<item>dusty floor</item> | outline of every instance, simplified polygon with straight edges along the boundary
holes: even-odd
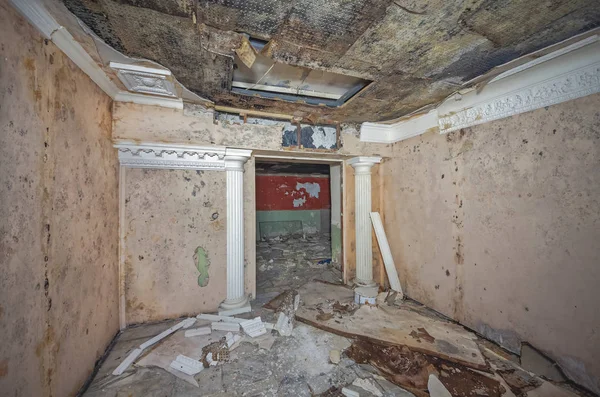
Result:
[[[168,365],[179,353],[198,359],[202,347],[225,336],[226,332],[214,331],[208,336],[184,338],[185,330],[180,330],[145,351],[141,357],[121,375],[115,376],[111,373],[131,351],[142,343],[180,321],[174,320],[129,328],[120,334],[84,396],[134,397],[235,396],[342,396],[341,389],[346,386],[364,396],[427,397],[427,377],[432,373],[438,376],[455,397],[566,397],[587,396],[566,384],[553,383],[521,368],[518,357],[506,353],[495,345],[478,337],[423,306],[410,301],[401,303],[378,299],[378,308],[367,309],[381,314],[384,330],[389,323],[406,325],[409,316],[419,323],[409,327],[426,327],[440,341],[433,323],[438,323],[440,333],[462,333],[476,341],[477,354],[485,365],[474,368],[446,360],[422,352],[436,348],[427,345],[427,338],[435,339],[423,328],[418,328],[418,334],[409,333],[411,349],[385,343],[379,344],[359,333],[361,327],[370,335],[387,339],[377,333],[377,319],[369,320],[370,325],[357,324],[364,314],[365,307],[351,309],[352,291],[328,283],[341,283],[341,271],[331,264],[317,262],[329,258],[330,246],[328,235],[262,241],[257,244],[257,298],[252,303],[253,312],[237,316],[245,318],[261,317],[264,322],[276,323],[276,314],[272,309],[277,307],[281,293],[292,288],[299,289],[302,298],[292,336],[284,337],[273,331],[255,339],[245,336],[240,345],[230,352],[228,361],[214,367],[210,367],[187,379],[179,373],[179,377],[156,365]],[[398,305],[411,312],[392,322],[388,316],[400,313]],[[339,364],[332,363],[330,357],[332,350],[341,352]],[[333,314],[329,315],[322,304],[333,304]],[[210,324],[201,319],[193,327]],[[341,332],[352,320],[356,324]],[[336,311],[336,304],[349,310]],[[320,313],[312,322],[310,313]],[[392,326],[390,331],[403,333]],[[298,321],[313,323],[316,327]]]
[[[257,276],[257,294],[272,292],[282,292],[287,289],[296,288],[314,279],[336,283],[341,283],[342,279],[341,269],[326,261],[331,258],[331,240],[329,234],[316,234],[303,236],[283,237],[257,242],[256,256]]]
[[[171,361],[178,354],[190,354],[188,349],[176,350],[182,340],[189,344],[197,343],[200,349],[206,342],[183,337],[184,330],[180,330],[145,352],[139,360],[120,376],[112,376],[112,372],[132,349],[180,320],[173,320],[157,324],[149,324],[127,329],[120,335],[84,396],[90,397],[103,396],[117,397],[126,396],[174,397],[179,396],[341,396],[341,388],[345,386],[360,392],[360,396],[380,396],[424,397],[429,395],[414,380],[434,372],[453,392],[452,396],[542,397],[565,397],[588,396],[584,393],[575,392],[569,384],[557,385],[521,368],[516,357],[505,353],[492,343],[478,339],[478,344],[489,368],[485,370],[476,370],[400,347],[379,345],[361,338],[351,339],[297,322],[291,337],[276,336],[276,331],[253,340],[247,336],[236,350],[230,353],[229,361],[215,367],[208,367],[194,377],[197,387],[159,367],[152,366],[150,355],[165,355],[165,345],[172,345],[166,350]],[[278,292],[260,294],[253,304],[254,312],[239,317],[249,318],[260,315],[264,321],[275,322],[275,313],[263,307],[277,296]],[[330,350],[342,351],[340,363],[332,364],[330,360]],[[430,316],[426,308],[414,309],[423,315],[424,324]],[[209,337],[214,340],[224,336],[225,332],[214,331]],[[200,319],[194,327],[203,325]],[[474,385],[466,390],[464,385]]]

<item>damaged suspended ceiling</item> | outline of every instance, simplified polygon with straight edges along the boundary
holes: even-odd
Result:
[[[221,106],[290,115],[315,123],[330,121],[358,122],[388,120],[409,114],[427,105],[439,102],[474,78],[497,66],[539,49],[600,26],[600,8],[597,0],[480,0],[458,1],[434,0],[212,0],[64,0],[65,6],[110,46],[128,56],[154,61],[170,69],[179,82],[192,92]],[[306,89],[306,76],[313,76],[319,71],[353,78],[363,83],[356,92],[350,91],[343,102],[305,101],[305,97],[285,98],[281,92]],[[270,82],[279,93],[266,98],[251,85],[233,84],[235,71],[252,64],[253,57],[299,68],[297,79]],[[240,52],[249,40],[261,40],[265,45],[250,48],[248,52]]]

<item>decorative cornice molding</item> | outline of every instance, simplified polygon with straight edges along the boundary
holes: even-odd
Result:
[[[425,114],[408,117],[396,123],[392,124],[363,123],[361,126],[361,141],[384,143],[392,143],[410,138],[424,133],[437,125],[437,110],[434,109]]]
[[[517,91],[446,116],[440,117],[438,122],[440,133],[448,133],[463,128],[476,125],[522,113],[600,92],[600,62],[590,66],[564,74],[558,77]]]
[[[117,72],[117,75],[129,91],[137,93],[163,96],[170,97],[177,97],[174,84],[171,80],[171,71],[164,69],[154,68],[133,64],[126,64],[114,62],[110,62],[110,67]]]
[[[432,129],[438,129],[441,133],[445,133],[522,113],[600,92],[600,42],[595,34],[575,43],[503,73],[479,90],[472,89],[462,94],[455,94],[427,113],[416,116],[407,117],[393,124],[364,123],[361,127],[361,141],[385,143],[392,143],[424,133]]]
[[[114,145],[118,150],[118,157],[121,165],[133,168],[185,169],[204,170],[225,170],[225,161],[226,149],[223,147],[208,147],[181,145],[174,145],[154,143],[148,143],[138,144],[130,142],[122,142]]]

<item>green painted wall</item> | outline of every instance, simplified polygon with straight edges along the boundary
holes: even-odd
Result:
[[[332,261],[336,263],[341,263],[342,243],[342,235],[341,228],[336,225],[331,225],[331,241],[332,257]]]
[[[325,227],[329,225],[330,210],[283,210],[279,211],[256,211],[256,236],[258,241],[263,237],[274,237],[279,235],[302,234],[302,233],[309,234],[319,233],[323,232],[327,233],[330,231]]]

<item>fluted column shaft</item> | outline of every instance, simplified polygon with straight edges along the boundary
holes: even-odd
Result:
[[[355,220],[356,274],[355,283],[364,286],[372,286],[377,285],[373,279],[373,272],[372,257],[373,253],[370,215],[371,209],[371,169],[373,165],[380,162],[381,158],[375,157],[359,157],[349,160],[349,164],[355,169]]]
[[[249,297],[245,294],[244,243],[244,202],[243,191],[244,163],[249,159],[250,151],[239,151],[240,152],[247,152],[247,156],[243,155],[236,155],[239,150],[234,150],[233,154],[229,154],[233,151],[228,148],[225,160],[226,182],[227,194],[226,198],[227,204],[227,255],[226,259],[227,267],[227,299],[220,305],[224,309],[231,309],[243,306],[247,303]]]

